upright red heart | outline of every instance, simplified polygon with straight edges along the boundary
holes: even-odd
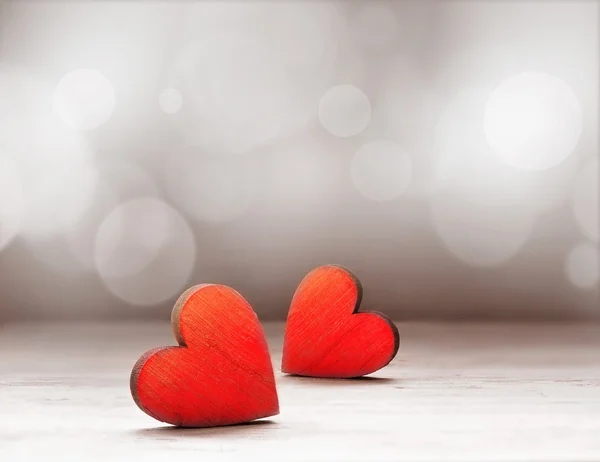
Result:
[[[396,327],[389,318],[379,312],[359,312],[362,295],[362,288],[359,280],[348,270],[336,265],[330,265],[317,268],[309,273],[300,284],[294,295],[288,316],[284,339],[282,366],[282,372],[304,376],[338,378],[358,377],[372,373],[387,365],[395,356],[399,347],[399,334]]]
[[[171,322],[179,347],[159,347],[146,352],[133,367],[130,384],[132,395],[137,405],[146,413],[160,421],[183,427],[206,427],[236,424],[279,414],[279,407],[272,365],[265,337],[256,315],[247,301],[233,289],[220,285],[199,285],[187,290],[178,300],[172,312]]]

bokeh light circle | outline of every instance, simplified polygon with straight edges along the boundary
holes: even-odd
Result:
[[[91,149],[81,133],[74,131],[59,120],[53,112],[51,105],[43,103],[52,99],[53,87],[37,76],[19,68],[0,66],[0,147],[3,157],[11,161],[19,173],[22,188],[23,206],[20,234],[29,241],[42,238],[48,238],[67,230],[76,224],[91,202],[97,182],[97,172]]]
[[[462,261],[472,266],[479,267],[493,267],[502,265],[517,255],[527,241],[531,233],[535,218],[527,208],[490,206],[472,202],[462,197],[449,194],[433,196],[431,205],[432,219],[436,231],[446,249]]]
[[[594,157],[587,162],[578,174],[574,183],[572,193],[572,209],[578,224],[585,235],[592,240],[598,241],[600,237],[599,232],[600,210],[598,181],[599,171],[598,158]]]
[[[107,122],[114,110],[116,102],[114,89],[110,81],[98,71],[93,69],[78,69],[63,76],[58,83],[52,97],[52,106],[55,112],[66,125],[77,130],[89,130],[97,128]]]
[[[352,85],[339,85],[329,89],[320,100],[318,110],[319,119],[324,128],[329,132],[335,136],[342,137],[348,137],[356,135],[362,132],[367,126],[371,118],[371,105],[369,100],[363,91]]]
[[[98,230],[95,241],[95,262],[97,270],[107,288],[116,296],[134,305],[150,305],[162,302],[178,294],[184,287],[192,272],[196,258],[196,246],[194,236],[188,224],[176,210],[161,200],[150,198],[137,198],[119,205],[107,215]]]
[[[0,251],[7,246],[20,231],[24,211],[23,190],[19,172],[14,164],[7,158],[2,157],[2,153],[0,151]]]
[[[455,193],[466,197],[471,201],[484,205],[510,207],[529,207],[533,213],[540,214],[557,207],[567,199],[578,164],[578,156],[571,156],[553,169],[541,171],[529,171],[516,168],[502,161],[487,142],[483,121],[486,103],[490,92],[484,88],[472,88],[455,93],[450,97],[435,126],[433,141],[433,153],[435,157],[432,179],[432,189],[440,194]]]
[[[183,99],[181,93],[177,90],[173,88],[167,88],[162,91],[159,96],[159,106],[164,113],[170,114],[174,114],[178,112],[181,108],[183,103]]]
[[[507,79],[492,91],[486,105],[484,120],[485,133],[489,144],[502,161],[513,167],[529,171],[544,170],[554,167],[562,162],[574,151],[582,132],[582,111],[580,102],[571,88],[559,78],[540,72],[525,72]]]
[[[324,88],[331,81],[337,60],[338,48],[343,20],[337,6],[321,2],[298,3],[294,2],[248,2],[242,5],[195,3],[191,2],[181,7],[185,14],[181,27],[185,38],[181,49],[175,53],[167,71],[165,86],[178,89],[185,97],[185,104],[171,120],[184,137],[187,144],[221,154],[244,154],[266,144],[302,132],[316,116],[315,108]]]
[[[75,227],[91,205],[98,182],[98,174],[94,164],[88,159],[84,157],[78,159],[72,159],[69,164],[62,165],[58,163],[52,168],[45,170],[39,166],[34,179],[30,177],[24,191],[25,205],[26,212],[24,217],[22,233],[29,239],[40,239],[67,232]]]
[[[104,161],[98,168],[99,181],[92,202],[75,227],[65,234],[65,238],[68,250],[80,266],[89,271],[95,269],[94,252],[96,233],[106,216],[120,204],[132,199],[142,197],[158,197],[158,187],[153,177],[143,169],[135,164],[120,160]]]
[[[568,254],[565,263],[565,269],[567,277],[572,284],[580,288],[591,288],[597,285],[600,279],[599,258],[599,251],[598,246],[588,242],[584,242],[575,246]]]
[[[379,139],[365,144],[359,148],[352,161],[351,170],[352,181],[357,190],[366,198],[376,201],[386,201],[399,197],[410,185],[412,174],[411,160],[408,154],[397,144],[387,140]]]

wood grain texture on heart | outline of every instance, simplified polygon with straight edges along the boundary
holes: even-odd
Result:
[[[206,427],[237,424],[279,414],[279,406],[272,365],[264,333],[256,315],[249,303],[236,291],[226,286],[208,284],[193,287],[185,292],[176,303],[171,316],[172,327],[179,346],[154,348],[142,355],[133,368],[130,383],[132,395],[137,405],[149,415],[160,421],[183,427]]]
[[[357,277],[349,270],[337,265],[329,265],[314,269],[302,280],[293,297],[288,316],[284,338],[282,365],[283,372],[295,375],[330,378],[349,378],[363,376],[374,372],[386,366],[395,356],[399,347],[399,334],[397,328],[389,318],[381,313],[373,311],[359,311],[362,295],[362,287]]]

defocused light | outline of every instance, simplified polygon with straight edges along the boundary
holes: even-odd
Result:
[[[90,151],[82,139],[57,121],[57,125],[50,123],[44,123],[32,131],[32,139],[20,143],[22,151],[19,159],[23,177],[25,208],[25,214],[21,233],[28,239],[43,239],[68,231],[74,227],[90,205],[98,182],[98,173],[92,160]]]
[[[0,68],[0,145],[6,147],[5,155],[9,156],[20,173],[23,194],[24,208],[21,232],[26,238],[45,238],[64,231],[75,225],[90,203],[97,181],[97,175],[89,147],[80,134],[68,128],[56,118],[47,102],[52,95],[52,88],[43,81],[24,71],[14,68]]]
[[[594,157],[587,162],[578,175],[574,184],[572,195],[572,208],[577,222],[586,236],[593,240],[598,241],[600,237],[599,232],[600,211],[599,196],[600,192],[598,186],[599,166],[597,157]]]
[[[431,85],[428,81],[425,74],[411,62],[400,56],[395,56],[387,60],[381,71],[381,82],[379,86],[373,122],[374,126],[380,119],[383,127],[383,137],[400,144],[409,152],[416,155],[411,157],[413,168],[413,178],[406,194],[426,196],[431,193],[433,188],[433,179],[436,160],[433,145],[435,123],[441,111],[441,98],[431,91]]]
[[[105,180],[101,179],[96,192],[93,203],[85,212],[81,217],[77,225],[67,232],[64,236],[65,243],[70,256],[79,267],[87,271],[93,271],[96,269],[95,256],[95,244],[97,231],[108,214],[123,202],[115,192],[109,188]]]
[[[398,26],[395,14],[386,4],[373,4],[367,3],[358,11],[351,26],[351,28],[356,35],[356,39],[359,44],[370,50],[384,50],[391,46],[397,38],[398,32]]]
[[[8,158],[4,158],[0,151],[0,251],[10,243],[11,241],[19,232],[24,211],[23,194],[20,176],[18,170]]]
[[[161,250],[163,245],[169,238],[170,227],[169,218],[170,208],[165,204],[155,199],[141,198],[125,202],[112,210],[104,219],[97,232],[95,243],[95,264],[103,277],[115,278],[138,275],[154,260]]]
[[[358,191],[369,199],[376,201],[384,201],[396,198],[402,194],[408,187],[411,181],[412,173],[411,160],[407,153],[398,145],[388,140],[376,140],[363,145],[357,152],[352,161],[351,172],[353,182]]]
[[[485,130],[488,142],[498,156],[506,163],[514,167],[526,170],[543,170],[551,168],[561,163],[574,151],[582,131],[582,112],[580,104],[576,96],[566,83],[556,77],[544,73],[534,72],[525,72],[507,79],[492,92],[487,103],[484,120]]]
[[[598,284],[600,279],[599,260],[599,251],[598,246],[588,242],[584,242],[577,245],[570,251],[566,259],[565,266],[565,270],[568,278],[573,285],[582,288],[591,288]]]
[[[441,194],[453,192],[485,205],[513,205],[521,200],[522,181],[515,181],[518,171],[508,166],[501,164],[491,151],[486,142],[481,120],[483,112],[486,93],[478,89],[472,89],[454,94],[440,115],[434,130],[433,150],[436,156],[434,179],[434,190]]]
[[[98,170],[99,182],[95,192],[93,201],[75,227],[64,235],[68,250],[79,264],[87,270],[95,270],[94,251],[96,234],[105,217],[120,204],[132,199],[142,197],[154,197],[158,195],[158,188],[153,178],[145,171],[136,165],[123,161],[110,161],[103,164]]]
[[[177,90],[172,88],[167,88],[160,93],[159,98],[159,106],[164,113],[171,114],[175,114],[181,109],[182,105],[182,97],[181,93]]]
[[[23,232],[27,237],[35,239],[47,237],[54,234],[67,231],[76,225],[91,203],[97,183],[97,170],[85,157],[78,160],[73,159],[69,165],[56,165],[55,168],[44,171],[40,170],[36,172],[35,179],[30,178],[25,189],[25,201],[26,213],[23,225]]]
[[[194,237],[187,223],[177,211],[164,202],[150,198],[138,198],[122,204],[116,208],[105,218],[98,231],[95,244],[95,260],[97,269],[108,289],[115,295],[131,304],[140,305],[151,305],[167,300],[180,292],[191,275],[196,258],[196,247]]]
[[[360,89],[352,85],[340,85],[329,89],[321,99],[318,107],[319,119],[324,128],[333,135],[340,137],[348,137],[356,135],[362,132],[367,126],[371,118],[371,106],[368,98]]]
[[[178,150],[175,155],[167,156],[164,170],[167,193],[177,206],[195,220],[202,222],[223,222],[235,219],[244,213],[250,205],[253,199],[254,189],[254,178],[251,173],[250,165],[242,158],[205,155],[195,148]]]
[[[455,193],[467,197],[469,201],[483,205],[516,207],[526,207],[536,214],[549,210],[564,202],[568,196],[571,183],[578,164],[578,156],[572,156],[555,168],[543,171],[526,171],[504,163],[494,152],[487,142],[482,121],[486,102],[489,92],[483,89],[473,89],[466,91],[461,91],[452,96],[437,122],[434,133],[433,151],[436,157],[433,179],[433,189],[440,194]]]
[[[438,195],[433,198],[432,205],[432,217],[435,229],[447,249],[461,260],[473,266],[488,267],[498,266],[506,262],[516,255],[525,243],[530,235],[534,219],[529,210],[523,210],[517,207],[496,207],[477,204],[461,198],[450,195]]]
[[[182,33],[187,43],[175,57],[168,73],[167,85],[180,90],[185,96],[185,105],[172,121],[183,133],[188,144],[220,153],[245,153],[268,142],[302,131],[314,117],[320,90],[329,80],[337,54],[339,20],[335,7],[329,4],[285,2],[271,3],[253,2],[231,5],[218,5],[203,2],[187,4],[181,8],[185,16]]]
[[[96,70],[92,69],[79,69],[69,73],[62,77],[57,86],[52,98],[53,109],[63,122],[70,127],[80,130],[88,130],[96,128],[107,122],[115,107],[115,95],[113,87],[106,77]]]

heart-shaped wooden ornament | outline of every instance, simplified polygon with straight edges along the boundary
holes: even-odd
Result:
[[[176,303],[171,316],[173,330],[180,346],[155,348],[142,355],[133,368],[130,381],[131,391],[135,402],[145,413],[160,421],[183,427],[206,427],[237,424],[279,414],[279,406],[272,365],[265,337],[256,315],[247,301],[236,291],[226,286],[206,284],[193,287],[186,291]]]
[[[386,366],[395,356],[399,347],[399,334],[397,328],[388,317],[378,312],[369,311],[359,312],[362,295],[362,289],[359,279],[347,269],[336,265],[329,265],[314,269],[302,281],[294,294],[288,316],[284,339],[282,366],[283,372],[295,375],[330,378],[350,378],[362,376],[372,373]]]

